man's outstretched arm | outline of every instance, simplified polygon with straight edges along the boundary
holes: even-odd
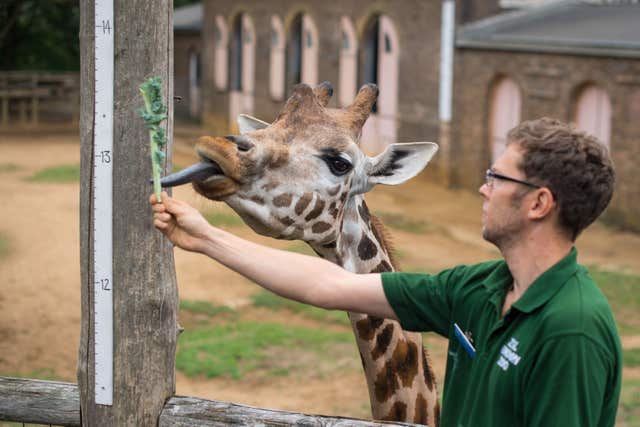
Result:
[[[369,314],[385,318],[397,319],[384,293],[380,274],[354,274],[324,259],[274,249],[248,241],[210,225],[197,210],[185,202],[172,198],[163,192],[162,203],[158,203],[154,195],[149,198],[154,210],[154,225],[177,246],[183,249],[204,254],[248,278],[264,288],[284,297],[323,308],[349,311]]]

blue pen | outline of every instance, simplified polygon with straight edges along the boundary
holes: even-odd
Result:
[[[454,332],[455,336],[458,340],[462,346],[469,355],[471,359],[474,359],[475,353],[475,349],[467,337],[460,328],[457,323],[454,323]]]

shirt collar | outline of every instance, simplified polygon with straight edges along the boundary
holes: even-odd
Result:
[[[577,258],[577,250],[573,246],[570,253],[538,277],[518,300],[512,306],[522,312],[529,313],[543,305],[552,298],[578,269]]]

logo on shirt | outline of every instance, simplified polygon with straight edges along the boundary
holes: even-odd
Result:
[[[519,341],[512,337],[509,342],[503,345],[500,351],[500,356],[496,364],[504,371],[508,371],[507,370],[511,365],[515,366],[520,362],[521,356],[517,352]]]

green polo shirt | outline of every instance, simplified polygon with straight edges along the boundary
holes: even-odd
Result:
[[[574,247],[567,256],[539,277],[501,319],[500,313],[506,292],[513,280],[505,261],[494,261],[471,266],[461,266],[433,275],[402,273],[382,273],[385,294],[404,328],[413,331],[433,331],[450,339],[443,396],[441,426],[471,426],[613,426],[621,387],[621,348],[616,326],[610,306],[583,266],[576,264],[577,253]],[[454,323],[471,338],[476,351],[473,360],[454,334]]]

